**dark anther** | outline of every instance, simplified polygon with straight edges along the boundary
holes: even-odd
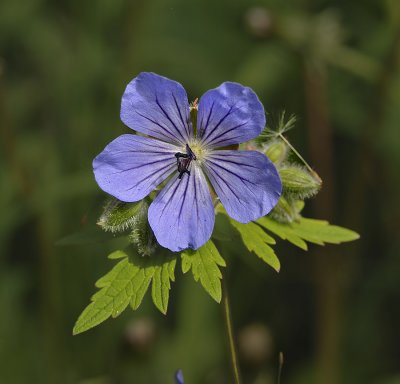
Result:
[[[178,178],[181,179],[184,174],[186,173],[190,176],[189,166],[192,160],[196,160],[196,156],[195,155],[191,149],[187,143],[186,146],[186,154],[178,152],[174,154],[177,160],[177,165],[179,174]]]

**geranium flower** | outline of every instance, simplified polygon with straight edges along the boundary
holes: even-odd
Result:
[[[230,150],[222,148],[248,141],[258,136],[265,126],[265,113],[262,105],[253,90],[236,83],[226,82],[204,94],[199,100],[196,127],[192,124],[189,104],[186,92],[180,83],[152,73],[141,73],[129,83],[122,97],[121,119],[130,128],[146,136],[129,134],[121,135],[109,144],[93,161],[94,174],[97,182],[104,191],[125,202],[135,202],[144,198],[170,177],[163,189],[158,193],[148,210],[149,223],[159,244],[173,251],[180,251],[188,248],[197,249],[207,242],[211,236],[215,220],[214,206],[210,191],[209,182],[230,216],[241,223],[247,223],[268,214],[280,197],[282,186],[276,168],[264,154],[250,150]]]

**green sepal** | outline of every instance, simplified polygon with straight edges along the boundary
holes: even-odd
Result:
[[[283,167],[279,169],[279,174],[282,182],[283,188],[284,193],[288,195],[293,199],[300,200],[314,196],[319,190],[321,186],[321,181],[312,175],[304,168],[300,166],[292,166]]]
[[[91,299],[92,302],[87,306],[79,317],[73,329],[73,334],[76,335],[92,328],[106,320],[110,317],[114,318],[118,316],[130,305],[132,309],[137,309],[141,303],[146,292],[152,282],[152,298],[155,305],[164,315],[167,312],[171,282],[175,280],[174,272],[176,263],[176,256],[166,252],[160,252],[157,257],[145,258],[135,254],[128,256],[124,251],[117,251],[108,256],[111,259],[116,259],[120,261],[104,276],[97,281],[95,285],[100,290],[93,295]]]
[[[112,197],[106,204],[103,213],[100,217],[97,223],[100,227],[106,231],[109,231],[114,233],[126,231],[134,226],[137,220],[137,216],[145,207],[147,210],[147,202],[144,200],[138,202],[130,203],[123,202],[118,200]]]
[[[213,242],[210,239],[207,243],[197,250],[193,250],[187,249],[181,253],[182,263],[182,269],[183,273],[187,273],[191,269],[195,281],[199,281],[208,294],[217,302],[220,303],[222,296],[222,291],[221,284],[222,274],[219,267],[225,267],[226,265],[225,261],[219,253]]]

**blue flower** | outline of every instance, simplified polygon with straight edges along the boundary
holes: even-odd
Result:
[[[209,183],[230,216],[241,223],[247,223],[268,214],[278,201],[282,187],[276,168],[265,155],[257,151],[222,149],[225,147],[245,142],[258,136],[265,126],[265,113],[262,105],[253,90],[236,83],[226,82],[204,94],[199,100],[196,126],[192,126],[189,102],[182,84],[152,73],[141,73],[129,83],[122,97],[121,119],[127,126],[143,135],[124,134],[112,141],[93,161],[94,174],[97,182],[104,191],[125,202],[135,202],[144,198],[169,178],[165,186],[157,195],[148,210],[149,223],[159,244],[173,251],[180,251],[188,248],[197,249],[207,242],[211,236],[215,220],[214,206],[210,191]]]

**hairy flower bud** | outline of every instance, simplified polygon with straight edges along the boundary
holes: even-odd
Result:
[[[143,204],[147,205],[144,201],[129,203],[123,202],[118,200],[112,197],[105,205],[103,213],[100,217],[97,223],[100,227],[106,231],[109,231],[114,233],[118,232],[122,232],[132,228],[136,221],[136,217],[139,213],[142,208]]]
[[[319,190],[321,186],[321,181],[312,175],[303,167],[290,165],[279,169],[280,176],[283,186],[284,192],[287,196],[291,196],[293,198],[302,200],[306,198],[310,197],[316,194]]]
[[[288,148],[286,144],[281,140],[276,140],[269,143],[264,152],[267,157],[275,164],[278,164],[285,160],[287,156],[288,150]]]
[[[285,197],[281,196],[277,204],[271,212],[271,218],[272,218],[277,221],[283,223],[289,223],[299,218],[299,213],[296,206],[287,200]]]
[[[153,232],[150,227],[148,223],[148,203],[143,204],[135,217],[135,220],[132,231],[129,235],[129,241],[135,245],[136,245],[138,252],[141,256],[151,256],[157,248],[157,243],[154,236]]]

